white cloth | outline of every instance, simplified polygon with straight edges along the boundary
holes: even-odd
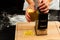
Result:
[[[25,19],[25,15],[8,15],[8,16],[10,20],[11,25],[16,25],[17,22],[27,22],[26,17]]]
[[[23,10],[27,10],[26,9],[29,5],[26,1],[26,0],[25,1],[24,5]]]
[[[57,10],[59,10],[59,0],[52,0],[52,2],[50,4],[50,9]]]

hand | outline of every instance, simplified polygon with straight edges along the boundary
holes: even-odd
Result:
[[[47,0],[43,1],[39,2],[41,1],[39,0],[38,3],[39,8],[41,12],[46,14],[47,13],[49,12],[49,7],[48,2],[44,2]]]
[[[29,5],[26,10],[25,16],[28,22],[31,22],[31,15],[30,17],[29,12],[34,12],[35,10],[34,5]],[[30,10],[29,11],[29,9],[30,9]]]

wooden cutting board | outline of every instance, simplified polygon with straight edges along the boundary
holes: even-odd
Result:
[[[59,26],[60,26],[59,22],[55,21],[49,21],[48,24],[47,35],[36,36],[35,33],[35,28],[34,30],[35,24],[35,22],[29,22],[31,23],[25,22],[18,22],[16,25],[15,40],[60,40],[60,34],[59,30],[60,32]]]

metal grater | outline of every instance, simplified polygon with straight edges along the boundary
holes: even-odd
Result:
[[[35,29],[36,35],[40,35],[43,34],[41,35],[47,34],[47,28],[48,18],[48,14],[43,14],[45,13],[40,12],[38,5],[37,1],[38,3],[38,0],[34,0],[35,4],[36,11],[38,11],[38,20],[36,20]],[[42,4],[42,0],[40,1]]]

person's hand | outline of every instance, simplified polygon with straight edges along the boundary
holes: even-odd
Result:
[[[31,11],[33,13],[35,10],[34,5],[29,5],[26,10],[25,16],[28,22],[31,22],[31,16],[29,14]]]
[[[41,12],[46,14],[47,13],[49,12],[49,6],[47,1],[45,0],[46,1],[42,0],[42,1],[39,0],[38,2],[38,6]]]
[[[49,6],[47,1],[45,0],[41,1],[43,2],[38,1],[38,5],[41,12],[46,14],[47,13],[49,12]],[[36,11],[35,10],[35,9],[34,5],[29,5],[26,10],[26,12],[25,16],[28,22],[31,22],[31,16],[29,14],[28,9],[30,9],[34,10],[32,12]],[[31,11],[32,10],[30,10],[30,11]]]

